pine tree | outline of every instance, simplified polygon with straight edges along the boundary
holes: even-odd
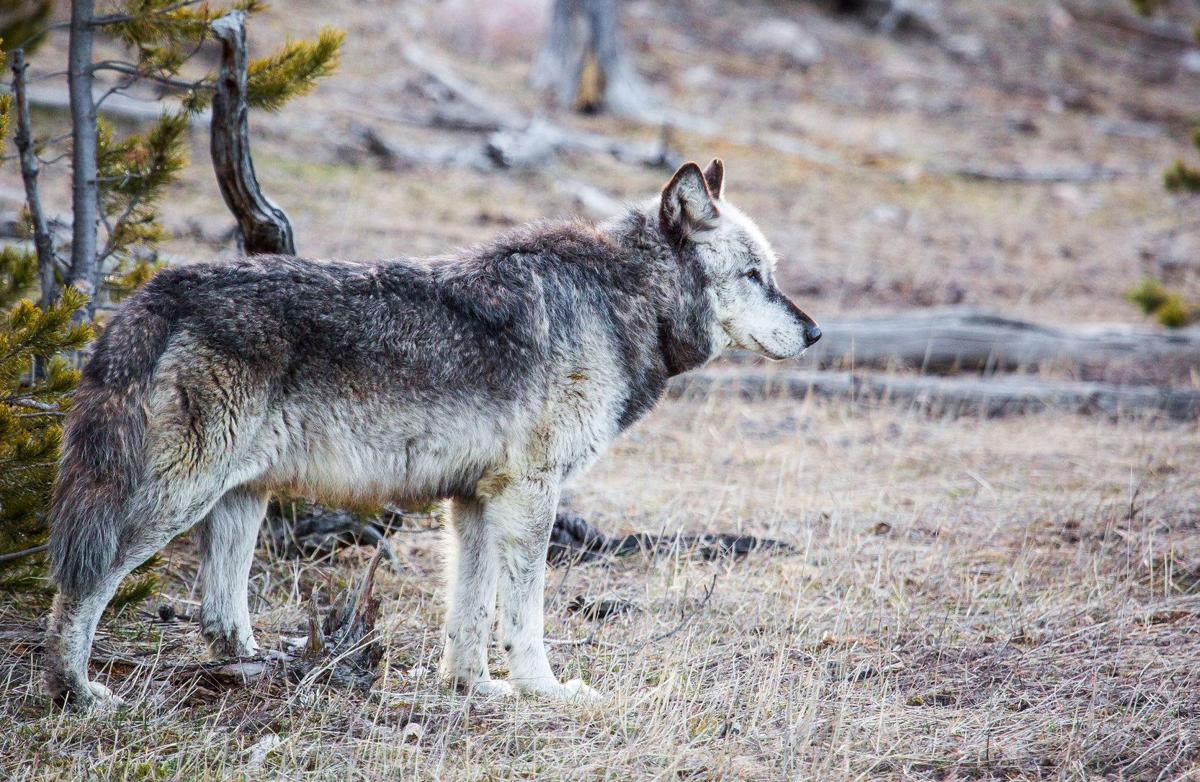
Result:
[[[210,24],[232,8],[177,0],[122,0],[110,14],[95,17],[91,2],[77,0],[72,7],[72,61],[79,56],[75,36],[88,36],[81,85],[87,97],[82,107],[73,104],[73,177],[84,184],[82,200],[75,200],[72,259],[59,258],[52,244],[46,263],[52,268],[40,270],[37,253],[9,247],[0,251],[0,589],[43,595],[50,587],[45,578],[48,506],[62,438],[62,422],[78,379],[77,356],[93,336],[97,304],[118,300],[148,279],[159,263],[156,250],[165,235],[159,219],[160,201],[187,163],[186,136],[191,117],[210,102],[216,75],[183,76],[190,60],[210,34]],[[313,42],[292,42],[270,55],[248,64],[247,102],[250,106],[275,111],[292,98],[305,93],[335,67],[343,34],[326,28]],[[148,80],[180,100],[146,131],[118,138],[114,129],[95,115],[106,98]],[[90,62],[91,34],[108,34],[128,47],[132,60]],[[137,570],[112,603],[116,606],[145,597],[154,587],[153,573]],[[0,95],[0,146],[7,137],[13,114],[12,95]],[[93,101],[93,79],[97,73],[117,74],[117,83]],[[30,298],[44,279],[53,287],[39,308]],[[37,31],[23,17],[22,40],[37,40]],[[250,14],[263,8],[254,0],[231,6]]]
[[[111,127],[102,121],[74,116],[76,190],[87,183],[93,165],[97,192],[93,197],[84,185],[82,201],[88,209],[98,200],[100,213],[92,220],[76,199],[73,253],[66,282],[96,295],[89,316],[105,297],[116,299],[153,274],[157,247],[165,236],[157,215],[157,202],[187,164],[186,134],[191,116],[203,110],[211,101],[215,74],[187,75],[189,64],[201,45],[211,37],[211,23],[233,9],[252,15],[266,7],[257,0],[241,0],[229,6],[174,0],[123,0],[110,15],[95,16],[87,9],[88,26],[80,35],[105,34],[124,44],[132,55],[129,60],[104,60],[90,64],[78,92],[92,94],[92,81],[99,73],[116,77],[117,82],[95,102],[100,108],[109,95],[124,92],[140,83],[151,83],[179,98],[179,108],[166,112],[148,131],[117,140]],[[316,41],[292,41],[273,54],[248,63],[247,106],[275,111],[293,98],[311,91],[319,79],[335,69],[343,33],[324,28]],[[79,138],[93,139],[94,154],[81,162],[77,155],[90,147]],[[96,221],[104,227],[104,243],[96,241]]]
[[[45,566],[44,547],[47,532],[44,513],[50,496],[62,434],[61,421],[78,376],[63,356],[84,346],[92,335],[89,325],[71,325],[72,317],[85,303],[84,295],[76,291],[68,291],[51,307],[42,311],[24,296],[34,287],[38,278],[37,257],[31,252],[5,246],[0,252],[0,590],[32,590],[43,584],[41,576]],[[13,111],[12,96],[0,96],[0,155],[4,147]],[[32,370],[35,357],[52,357],[36,377]]]

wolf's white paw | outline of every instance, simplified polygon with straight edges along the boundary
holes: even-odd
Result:
[[[260,648],[252,634],[239,634],[235,633],[227,637],[213,637],[208,639],[209,653],[211,658],[215,660],[225,660],[258,656]]]
[[[596,703],[602,701],[603,697],[600,692],[586,684],[580,679],[574,679],[560,685],[561,697],[566,700],[574,701],[582,703]]]
[[[511,684],[505,681],[488,679],[477,682],[471,686],[470,690],[471,694],[479,695],[490,698],[510,698],[517,695],[517,689]]]
[[[88,694],[80,705],[86,709],[109,710],[114,710],[122,708],[127,705],[125,701],[117,696],[107,687],[97,682],[87,681],[86,686]]]
[[[522,688],[525,692],[554,700],[582,703],[594,703],[603,700],[600,693],[586,684],[581,679],[574,679],[562,684],[554,680],[540,682],[535,685],[528,685]]]

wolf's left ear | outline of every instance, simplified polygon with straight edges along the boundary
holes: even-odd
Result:
[[[714,198],[720,200],[723,196],[723,192],[725,169],[722,159],[714,158],[703,172],[705,180],[711,193]]]
[[[662,192],[660,217],[664,230],[676,238],[683,238],[696,231],[714,227],[719,215],[704,174],[696,162],[688,162],[678,170]]]

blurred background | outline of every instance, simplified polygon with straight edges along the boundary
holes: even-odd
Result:
[[[1198,4],[1174,1],[1144,18],[1125,0],[927,0],[561,1],[559,12],[574,15],[567,38],[553,26],[550,0],[404,2],[288,0],[257,14],[248,38],[252,56],[330,24],[346,31],[339,68],[312,93],[271,114],[258,112],[251,119],[256,167],[266,193],[291,215],[302,255],[359,258],[435,253],[488,238],[512,223],[575,212],[594,219],[658,191],[678,161],[724,157],[729,172],[728,197],[756,218],[779,251],[781,284],[816,318],[965,304],[1049,323],[1140,322],[1145,316],[1127,295],[1150,276],[1189,305],[1200,300],[1200,267],[1193,200],[1164,190],[1163,171],[1193,153],[1188,137],[1200,98],[1200,54],[1190,30],[1200,17]],[[161,213],[169,238],[161,252],[174,263],[234,255],[234,234],[210,169],[202,116],[193,122],[191,163]],[[64,97],[65,30],[55,30],[30,62],[35,111]],[[617,18],[615,68],[582,49],[591,33],[587,5]],[[42,176],[51,212],[66,213],[67,165],[57,165]],[[15,216],[24,198],[14,167],[0,171],[0,211]],[[127,99],[106,104],[117,122],[160,111],[157,103]],[[198,67],[215,64],[215,53],[202,50]]]
[[[379,545],[391,554],[375,581],[380,606],[364,691],[198,663],[196,547],[180,539],[132,583],[102,624],[95,659],[99,677],[135,705],[130,718],[66,716],[48,707],[41,683],[47,501],[74,375],[53,354],[77,361],[89,334],[69,328],[78,258],[72,237],[66,19],[90,1],[0,0],[7,50],[29,39],[27,85],[50,251],[34,259],[14,142],[0,168],[0,310],[22,315],[0,318],[0,586],[22,594],[0,604],[0,721],[0,778],[873,779],[1198,779],[1200,756],[1200,325],[1200,172],[1191,130],[1200,112],[1200,2],[1186,0],[290,0],[249,7],[249,118],[254,167],[263,190],[290,218],[299,255],[359,259],[440,254],[534,219],[575,215],[598,221],[658,192],[681,161],[725,159],[727,197],[758,221],[779,252],[779,282],[826,332],[806,358],[770,367],[741,355],[689,375],[577,485],[556,522],[545,618],[554,669],[587,680],[610,698],[591,711],[541,702],[465,700],[436,682],[444,591],[436,509],[321,510],[294,498],[273,505],[250,581],[253,623],[263,649],[294,651]],[[100,2],[93,65],[100,111],[101,262],[90,270],[103,323],[115,301],[162,265],[237,256],[240,234],[213,173],[210,96],[222,54],[207,26],[227,7],[160,0]],[[44,312],[16,300],[31,295],[42,272]]]

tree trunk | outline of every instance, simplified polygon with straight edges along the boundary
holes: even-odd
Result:
[[[607,110],[619,115],[645,120],[658,119],[649,91],[630,63],[621,39],[617,0],[554,0],[546,39],[531,72],[531,81],[537,87],[549,90],[556,104],[562,107],[588,111]],[[591,86],[589,76],[594,72],[599,85]]]
[[[44,309],[49,308],[57,298],[55,277],[56,263],[52,239],[42,207],[38,187],[39,168],[33,136],[26,80],[26,66],[23,49],[17,49],[12,54],[13,85],[17,114],[17,125],[14,140],[19,152],[21,172],[34,235],[34,242],[38,262],[41,291],[40,305]]]
[[[96,109],[92,90],[93,78],[91,69],[94,32],[94,0],[73,0],[69,39],[68,80],[72,121],[72,200],[73,224],[71,261],[67,282],[81,289],[91,297],[89,303],[82,315],[90,320],[94,314],[100,278],[97,250],[97,226],[99,218]]]
[[[295,249],[292,227],[286,214],[263,194],[255,174],[251,155],[246,97],[247,55],[244,12],[234,11],[213,22],[212,30],[222,44],[221,64],[212,105],[211,132],[211,155],[219,186],[226,204],[239,223],[241,249],[248,254],[272,253],[294,255]]]

